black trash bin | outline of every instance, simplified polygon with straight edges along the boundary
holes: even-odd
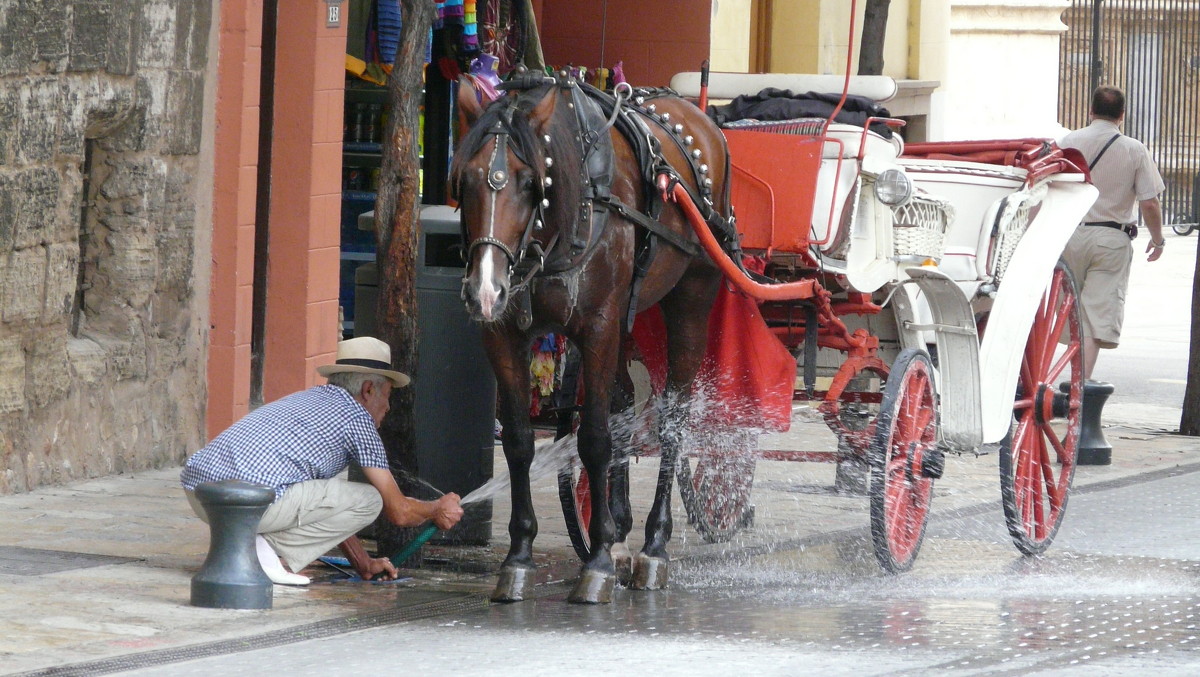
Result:
[[[464,265],[461,256],[461,240],[458,211],[446,206],[425,206],[421,212],[421,229],[416,266],[416,278],[419,338],[417,367],[412,386],[415,390],[416,470],[421,480],[444,492],[455,492],[463,497],[486,482],[493,474],[494,431],[496,391],[495,378],[483,349],[480,326],[470,321],[460,294]],[[356,272],[355,313],[355,336],[376,335],[376,300],[378,296],[378,270],[375,262],[360,266]],[[486,544],[490,541],[492,509],[491,500],[469,506],[461,523],[450,531],[439,534],[432,543]],[[372,212],[359,218],[373,219]],[[417,495],[427,499],[433,495]]]

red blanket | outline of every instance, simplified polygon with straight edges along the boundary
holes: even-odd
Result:
[[[769,330],[754,300],[723,283],[710,313],[706,354],[696,382],[714,405],[705,408],[708,422],[727,426],[756,428],[783,432],[790,427],[792,398],[797,364],[785,346]],[[637,315],[632,335],[650,375],[654,393],[662,392],[666,382],[665,324],[660,309],[655,306]]]

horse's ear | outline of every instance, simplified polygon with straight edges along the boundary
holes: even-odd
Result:
[[[483,109],[478,99],[477,92],[471,79],[465,76],[459,76],[459,84],[457,101],[459,109],[463,115],[469,127],[473,125],[483,113]]]
[[[554,112],[554,107],[558,100],[557,96],[546,96],[533,107],[533,114],[529,117],[534,117],[540,120],[547,121]]]

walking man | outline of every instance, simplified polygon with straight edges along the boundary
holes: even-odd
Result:
[[[1149,232],[1149,241],[1145,250],[1151,262],[1161,257],[1165,243],[1162,228],[1162,214],[1159,196],[1166,186],[1146,147],[1140,142],[1121,133],[1120,129],[1125,117],[1125,97],[1120,89],[1105,86],[1097,89],[1093,96],[1090,125],[1065,135],[1059,146],[1078,149],[1089,163],[1092,181],[1100,194],[1072,236],[1064,252],[1064,257],[1079,286],[1083,325],[1084,379],[1090,378],[1100,348],[1115,349],[1119,342],[1127,286],[1133,254],[1132,240],[1137,237],[1138,211]]]

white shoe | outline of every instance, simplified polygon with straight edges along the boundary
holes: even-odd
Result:
[[[308,584],[312,581],[309,577],[289,572],[283,566],[278,556],[268,542],[260,535],[256,535],[256,551],[259,562],[264,572],[273,583],[283,585],[303,586]]]

